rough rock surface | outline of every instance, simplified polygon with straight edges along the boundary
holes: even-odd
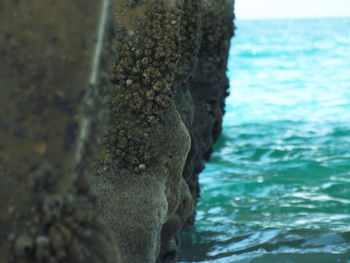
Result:
[[[114,263],[118,261],[117,246],[109,228],[99,215],[94,197],[90,193],[86,181],[89,166],[96,158],[98,141],[106,122],[106,116],[103,105],[110,91],[109,78],[111,71],[111,36],[110,23],[101,23],[101,13],[109,11],[101,8],[101,0],[53,1],[40,0],[30,1],[3,0],[0,4],[0,106],[0,262],[21,263],[87,262]],[[99,24],[106,34],[98,34]],[[100,44],[100,55],[96,52]]]
[[[41,262],[158,263],[175,262],[180,245],[179,231],[192,228],[195,217],[195,208],[199,194],[198,176],[210,156],[213,144],[220,134],[228,82],[225,74],[229,43],[233,30],[233,0],[102,0],[52,1],[42,0],[24,1],[2,0],[0,4],[0,103],[3,107],[0,116],[0,262]]]
[[[118,57],[114,68],[113,85],[109,108],[110,113],[108,129],[95,176],[91,180],[104,218],[115,232],[122,262],[175,262],[180,245],[179,232],[192,226],[195,218],[195,207],[199,194],[198,177],[210,155],[214,143],[220,134],[222,117],[224,110],[224,100],[227,95],[228,81],[225,75],[229,44],[233,31],[233,0],[207,1],[188,0],[180,1],[121,1],[115,1],[115,15],[118,28],[116,41]]]
[[[226,69],[230,40],[233,35],[233,11],[234,1],[187,1],[193,10],[185,22],[190,29],[198,30],[197,33],[189,30],[184,34],[184,46],[190,52],[181,54],[188,54],[187,69],[187,77],[176,95],[176,102],[181,116],[189,131],[191,138],[191,146],[183,172],[183,178],[187,185],[182,200],[182,205],[174,216],[180,219],[175,224],[170,222],[163,226],[162,247],[159,262],[174,262],[176,253],[180,248],[179,231],[192,229],[195,218],[195,206],[200,194],[198,176],[204,168],[204,163],[209,160],[213,145],[220,135],[222,128],[222,119],[224,112],[224,107],[229,85],[226,75]],[[168,231],[169,227],[173,232]]]

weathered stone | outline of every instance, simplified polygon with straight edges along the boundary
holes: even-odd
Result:
[[[204,167],[204,161],[208,159],[214,142],[220,133],[224,102],[228,85],[225,74],[229,43],[233,28],[233,1],[202,1],[196,0],[174,1],[150,1],[131,7],[121,0],[115,0],[115,14],[118,28],[117,41],[118,58],[115,67],[113,80],[114,86],[112,93],[119,95],[110,98],[111,115],[105,147],[107,154],[91,180],[105,219],[115,232],[120,248],[122,262],[175,262],[179,244],[179,232],[184,228],[189,228],[194,222],[194,207],[199,194],[198,175]],[[187,155],[190,146],[189,133],[191,137],[191,153]],[[119,74],[122,68],[125,75]],[[129,136],[125,137],[124,129]],[[183,170],[186,158],[186,169]]]
[[[88,262],[117,262],[117,246],[106,225],[99,216],[85,179],[89,166],[96,158],[96,148],[105,125],[104,101],[109,93],[112,61],[110,12],[106,1],[93,0],[61,1],[49,1],[43,0],[23,1],[3,0],[0,4],[0,103],[1,107],[0,118],[0,262]]]
[[[80,262],[165,263],[175,262],[180,243],[179,232],[192,226],[195,218],[195,207],[199,193],[198,177],[210,155],[213,144],[219,136],[228,81],[225,74],[229,43],[233,28],[233,0],[112,0],[113,10],[109,9],[109,0],[47,1],[42,0],[24,1],[3,0],[0,4],[0,103],[3,107],[0,117],[0,197],[4,200],[0,204],[0,262]]]

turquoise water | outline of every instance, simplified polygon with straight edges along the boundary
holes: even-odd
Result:
[[[307,263],[312,262],[323,263],[350,262],[350,18],[331,19],[280,20],[260,21],[238,21],[236,35],[232,42],[230,54],[228,75],[231,83],[231,94],[227,100],[223,135],[216,145],[216,150],[201,177],[202,196],[199,203],[195,231],[182,234],[182,252],[178,262],[227,263],[241,262],[262,263]]]

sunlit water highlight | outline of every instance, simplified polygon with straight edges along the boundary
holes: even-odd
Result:
[[[260,263],[306,263],[313,262],[323,263],[350,262],[350,18],[339,19],[252,21],[238,21],[236,35],[231,46],[228,75],[231,81],[231,94],[228,98],[224,123],[224,131],[210,162],[201,177],[202,196],[198,207],[196,231],[183,234],[180,262],[225,263],[243,262]]]

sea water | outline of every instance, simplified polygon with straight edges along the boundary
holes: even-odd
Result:
[[[241,262],[262,263],[325,263],[350,262],[350,18],[321,19],[236,21],[236,35],[232,41],[227,73],[230,80],[230,95],[227,100],[223,134],[215,146],[215,151],[200,178],[201,188],[201,198],[199,202],[195,231],[182,234],[182,251],[178,262],[227,263]]]

